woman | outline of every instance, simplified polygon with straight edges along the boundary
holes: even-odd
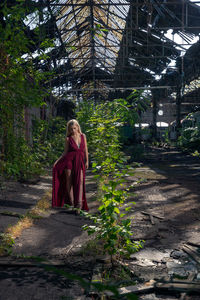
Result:
[[[79,213],[80,209],[89,211],[88,210],[85,191],[85,171],[88,167],[88,151],[86,137],[81,131],[79,123],[73,119],[67,123],[67,134],[64,153],[62,155],[55,163],[53,169],[53,180],[52,203],[52,207],[62,207],[66,203],[76,208]]]

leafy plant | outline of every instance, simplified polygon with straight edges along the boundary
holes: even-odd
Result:
[[[41,87],[41,83],[47,80],[52,75],[51,71],[43,72],[37,69],[31,50],[35,43],[40,45],[38,52],[38,61],[45,58],[41,54],[45,54],[45,50],[52,45],[52,41],[43,37],[43,40],[40,44],[40,38],[39,29],[35,29],[35,42],[26,34],[24,21],[29,13],[32,13],[32,8],[27,7],[23,1],[17,1],[8,7],[5,0],[0,6],[1,20],[3,20],[0,24],[0,102],[0,132],[1,146],[0,148],[1,154],[0,158],[1,170],[4,175],[8,177],[13,176],[20,179],[26,179],[40,173],[41,169],[37,159],[33,153],[26,137],[24,115],[25,108],[28,107],[44,105],[44,98],[50,91]],[[35,14],[39,13],[35,8]]]
[[[83,225],[84,230],[87,230],[89,235],[95,233],[97,238],[102,240],[104,244],[104,251],[111,255],[111,260],[114,255],[121,256],[128,255],[137,251],[143,246],[141,242],[132,242],[133,234],[131,228],[131,219],[123,217],[127,215],[120,211],[126,199],[126,191],[122,190],[116,188],[118,182],[110,180],[108,183],[103,185],[102,188],[104,192],[99,209],[100,215],[94,216],[84,213],[86,215],[94,222],[94,225]],[[132,207],[126,207],[124,211],[129,211]]]
[[[136,120],[135,115],[136,110],[133,110],[133,115],[130,105],[127,100],[120,99],[110,102],[106,102],[95,105],[86,106],[86,112],[83,104],[82,109],[78,112],[78,116],[80,123],[84,120],[85,131],[88,138],[89,151],[91,154],[93,163],[92,165],[97,174],[96,176],[99,180],[99,187],[101,191],[99,214],[95,216],[83,213],[93,221],[94,225],[85,225],[83,228],[88,231],[88,234],[96,234],[97,238],[103,241],[105,252],[111,255],[111,259],[116,255],[128,255],[142,247],[142,243],[132,241],[131,220],[122,211],[125,202],[127,198],[127,190],[124,184],[124,178],[129,171],[126,165],[126,160],[121,150],[121,146],[119,140],[119,127],[124,125],[127,120],[131,120],[133,125],[133,120]],[[131,207],[126,207],[125,211],[131,210]],[[88,109],[90,113],[88,116]]]
[[[197,151],[193,151],[195,152],[191,154],[194,156],[200,158],[200,154],[199,151],[195,150]]]
[[[12,248],[15,243],[14,239],[11,234],[7,233],[1,233],[0,236],[1,243],[0,244],[0,256],[3,255],[10,255],[12,252]]]
[[[33,128],[33,152],[38,161],[45,167],[52,166],[58,157],[63,153],[64,149],[65,140],[66,134],[66,121],[60,117],[51,118],[47,121],[41,120],[35,120]]]
[[[197,127],[192,127],[186,128],[181,131],[181,134],[178,140],[178,145],[185,150],[187,149],[190,151],[200,150],[200,126],[195,126]]]

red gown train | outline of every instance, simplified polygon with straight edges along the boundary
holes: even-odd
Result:
[[[77,207],[79,200],[80,187],[81,177],[81,169],[83,172],[83,185],[82,202],[81,209],[88,211],[88,207],[86,199],[85,184],[85,142],[83,134],[81,134],[81,142],[79,147],[71,136],[69,138],[69,149],[66,155],[60,159],[60,161],[53,168],[52,201],[52,207],[63,207],[64,204],[70,204],[67,195],[66,182],[66,178],[65,169],[72,169],[72,183],[74,199],[74,206]]]

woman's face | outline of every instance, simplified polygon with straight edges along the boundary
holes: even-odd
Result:
[[[71,135],[75,135],[78,134],[78,126],[74,124],[75,125],[71,125],[70,128],[70,133]]]

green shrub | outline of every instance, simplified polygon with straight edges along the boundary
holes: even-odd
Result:
[[[186,128],[181,131],[181,135],[178,140],[178,145],[185,150],[189,149],[187,150],[191,151],[200,150],[200,126],[196,126],[198,127],[192,127]]]
[[[63,153],[64,149],[66,134],[66,120],[60,117],[56,117],[48,120],[49,121],[39,120],[35,120],[33,128],[33,152],[38,161],[45,167],[52,167],[53,164],[58,158]]]
[[[84,105],[78,113],[78,117],[81,124],[84,120],[85,132],[88,139],[89,151],[93,161],[93,168],[97,175],[96,176],[99,180],[99,190],[100,188],[99,199],[100,203],[99,212],[96,216],[83,213],[93,221],[93,225],[85,225],[83,228],[88,231],[88,234],[96,233],[97,238],[103,241],[104,251],[111,255],[111,259],[115,255],[127,255],[138,250],[142,246],[141,242],[136,242],[132,241],[133,235],[131,228],[131,219],[127,218],[126,214],[122,213],[122,210],[127,197],[127,189],[124,184],[124,178],[129,172],[124,155],[121,149],[119,129],[124,123],[130,115],[129,109],[127,101],[120,99],[110,102],[106,102],[96,105],[92,104],[91,106],[90,114],[87,113],[89,108],[86,104],[86,112]],[[128,207],[124,210],[129,211],[132,207]]]

